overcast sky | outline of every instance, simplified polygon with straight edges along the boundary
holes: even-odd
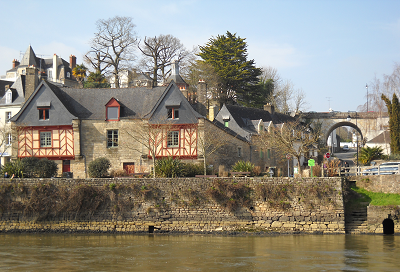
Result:
[[[291,80],[296,89],[301,89],[305,92],[310,111],[328,111],[329,107],[338,111],[356,110],[357,106],[366,103],[366,84],[371,82],[375,76],[379,77],[392,72],[394,63],[400,63],[400,0],[307,1],[303,0],[257,1],[214,0],[210,1],[191,0],[131,1],[74,0],[64,1],[52,0],[34,1],[22,0],[16,1],[0,0],[0,34],[0,75],[4,75],[11,67],[13,59],[21,60],[21,54],[31,45],[38,57],[51,57],[54,53],[69,61],[70,54],[77,55],[77,63],[81,64],[83,55],[89,48],[89,41],[96,29],[95,24],[98,19],[106,19],[116,16],[131,16],[136,26],[136,32],[140,38],[162,34],[170,34],[178,38],[189,49],[199,45],[204,45],[210,38],[230,31],[247,40],[249,59],[254,59],[258,67],[275,67],[283,79]]]

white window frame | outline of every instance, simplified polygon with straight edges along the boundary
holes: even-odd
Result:
[[[52,135],[51,131],[41,131],[40,134],[40,146],[41,148],[45,148],[52,147]]]
[[[179,147],[179,131],[169,131],[167,135],[167,147]]]
[[[114,148],[118,147],[119,143],[119,131],[116,129],[109,129],[111,130],[107,130],[107,136],[106,134],[107,140],[107,148]]]
[[[12,144],[12,134],[11,133],[7,133],[7,140],[6,145],[9,146]]]

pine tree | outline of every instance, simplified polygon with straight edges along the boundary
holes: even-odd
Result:
[[[203,60],[205,62],[212,65],[216,74],[221,78],[221,82],[218,87],[217,93],[220,104],[242,102],[242,104],[251,104],[251,97],[260,90],[257,85],[261,72],[261,68],[256,68],[254,60],[247,60],[247,45],[244,39],[229,32],[229,31],[224,35],[219,35],[215,38],[211,38],[205,46],[200,46],[200,53],[198,54]]]
[[[399,154],[400,152],[400,106],[398,98],[396,94],[393,94],[393,97],[391,102],[386,96],[382,94],[381,98],[383,99],[386,104],[388,110],[389,116],[389,125],[391,141],[390,143],[391,153],[394,154]]]

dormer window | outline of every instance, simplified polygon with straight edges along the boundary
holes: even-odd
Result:
[[[167,109],[168,111],[168,119],[179,119],[179,109],[169,108],[171,109]]]
[[[119,121],[120,119],[120,105],[118,101],[114,98],[111,98],[109,102],[106,105],[106,120],[109,121]]]
[[[10,90],[9,89],[6,93],[6,104],[8,104],[12,103],[12,91]]]
[[[229,123],[230,117],[228,116],[223,116],[222,118],[224,122],[224,127],[229,127]]]
[[[67,72],[67,76],[66,74],[67,78],[70,78],[70,72]]]
[[[37,108],[39,112],[39,120],[49,120],[49,119],[50,101],[38,101],[37,104]]]

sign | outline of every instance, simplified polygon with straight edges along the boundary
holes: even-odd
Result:
[[[330,154],[328,151],[325,155],[325,157],[329,159],[331,155]]]
[[[291,157],[291,155],[290,154],[286,154],[286,158],[289,160]]]
[[[313,159],[309,159],[308,162],[308,166],[315,166],[315,160]]]

